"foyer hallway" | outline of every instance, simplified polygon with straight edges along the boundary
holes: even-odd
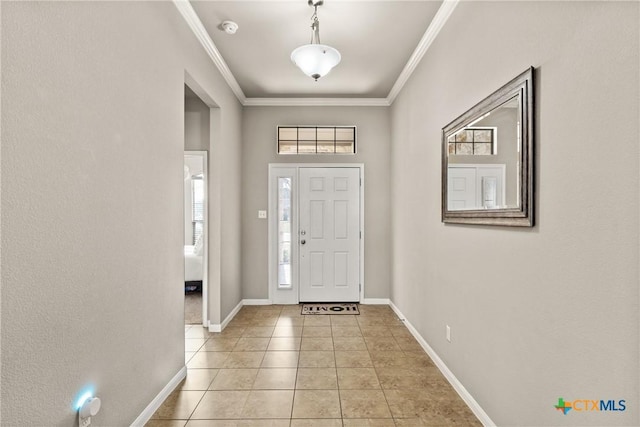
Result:
[[[481,425],[407,329],[388,306],[360,305],[361,315],[300,315],[301,306],[244,306],[222,333],[210,333],[198,325],[185,325],[185,345],[188,376],[166,400],[147,425],[151,427],[238,427],[243,426],[278,427],[345,426],[477,426]]]

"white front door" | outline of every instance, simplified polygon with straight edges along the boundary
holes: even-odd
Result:
[[[359,302],[360,267],[360,168],[344,168],[300,168],[299,177],[299,269],[300,279],[299,298],[301,302]]]

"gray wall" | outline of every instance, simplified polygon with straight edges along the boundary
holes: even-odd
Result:
[[[268,295],[267,251],[268,245],[268,221],[257,219],[257,211],[268,207],[268,164],[293,162],[306,163],[364,163],[365,167],[365,261],[365,298],[388,298],[390,290],[390,165],[390,124],[389,109],[385,107],[366,107],[354,108],[332,107],[245,107],[243,125],[243,180],[242,184],[243,298],[267,299]],[[278,125],[357,125],[357,155],[277,155],[276,150],[276,130]]]
[[[639,4],[635,2],[461,2],[392,107],[393,301],[498,425],[640,425],[638,409],[639,191]],[[531,65],[536,66],[536,203],[537,225],[531,229],[446,225],[440,223],[440,128]],[[565,416],[552,407],[559,399],[627,399],[626,412],[581,413],[574,411]],[[452,343],[445,341],[446,324],[452,327]]]
[[[241,107],[171,2],[2,2],[2,208],[1,405],[3,425],[73,425],[78,422],[72,404],[82,388],[91,383],[104,403],[95,425],[129,425],[184,365],[182,220],[184,91],[185,70],[214,98],[226,120],[222,121],[217,149],[229,158],[221,173],[225,193],[239,193]],[[239,197],[229,196],[220,208],[228,246],[226,305],[239,302]]]

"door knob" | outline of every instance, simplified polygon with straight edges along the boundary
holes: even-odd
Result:
[[[303,241],[302,239],[300,243],[303,245],[306,243],[306,240],[303,239]]]

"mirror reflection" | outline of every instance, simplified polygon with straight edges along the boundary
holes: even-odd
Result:
[[[474,118],[468,123],[446,135],[447,153],[447,209],[451,211],[520,208],[520,155],[521,145],[520,134],[521,100],[518,94],[492,110]]]
[[[442,221],[448,223],[528,227],[533,227],[534,182],[533,169],[534,68],[530,67],[447,125],[442,130]]]

